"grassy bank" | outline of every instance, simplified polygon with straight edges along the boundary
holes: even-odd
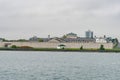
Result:
[[[76,52],[120,52],[120,48],[114,49],[107,49],[103,50],[97,49],[82,49],[82,50],[78,48],[67,48],[63,49],[49,48],[0,48],[0,50],[13,51],[60,51],[69,52],[67,51],[73,52],[71,51]]]

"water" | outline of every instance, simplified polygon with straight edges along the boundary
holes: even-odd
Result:
[[[73,52],[34,52],[14,51],[15,52],[7,51],[0,51],[0,80],[120,80],[120,54],[109,53],[91,53]]]

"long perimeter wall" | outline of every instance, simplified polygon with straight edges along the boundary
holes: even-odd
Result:
[[[28,46],[36,48],[57,48],[58,45],[63,44],[65,45],[65,48],[80,48],[82,46],[84,46],[82,47],[88,49],[89,47],[89,49],[93,48],[96,49],[100,48],[101,45],[105,45],[103,46],[107,49],[112,49],[113,47],[113,43],[59,43],[45,42],[0,42],[0,47],[5,47],[6,44],[8,44],[8,48],[9,47],[13,45],[20,46],[18,47],[24,46]]]

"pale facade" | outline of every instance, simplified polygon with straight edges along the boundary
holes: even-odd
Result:
[[[96,38],[96,43],[107,43],[107,40],[104,38]]]
[[[0,47],[5,47],[6,44],[10,44],[7,46],[10,47],[13,45],[19,46],[19,47],[23,46],[27,46],[35,48],[55,48],[59,47],[57,46],[61,44],[65,45],[65,48],[81,48],[79,47],[83,46],[83,48],[89,49],[93,49],[91,48],[96,49],[100,48],[101,45],[104,45],[104,48],[108,49],[112,49],[113,47],[113,43],[71,43],[61,42],[63,43],[59,42],[0,42]]]

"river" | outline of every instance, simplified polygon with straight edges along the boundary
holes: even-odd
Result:
[[[95,53],[89,52],[50,52],[40,51],[36,52],[32,51],[0,51],[0,80],[120,80],[120,54],[118,53],[107,53],[93,52]]]

